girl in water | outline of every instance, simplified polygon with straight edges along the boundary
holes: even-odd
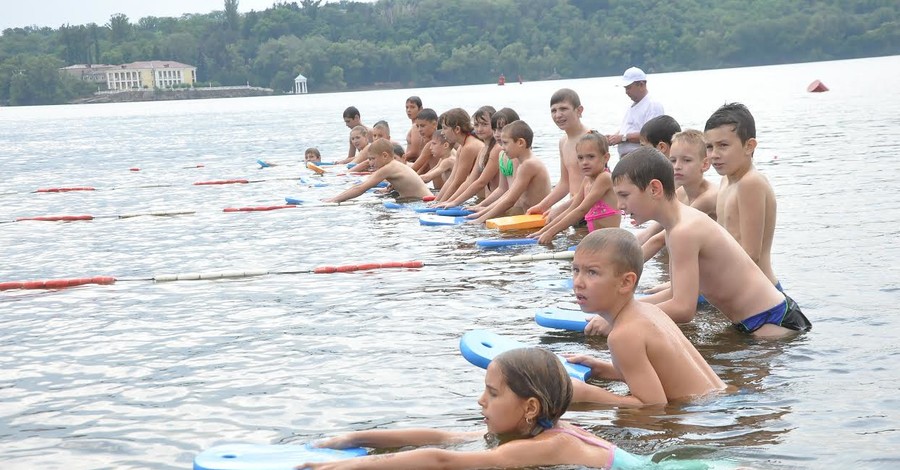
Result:
[[[500,145],[495,146],[497,156],[495,162],[499,180],[497,185],[492,189],[489,195],[474,206],[468,209],[478,212],[477,211],[487,207],[502,196],[509,188],[509,181],[514,171],[514,161],[508,158],[505,153],[500,149]],[[518,114],[512,108],[504,108],[491,115],[491,126],[493,133],[493,141],[496,143],[500,141],[502,129],[509,123],[519,120]],[[462,204],[466,199],[457,198],[454,202],[458,205]],[[489,159],[485,173],[489,173],[492,161]],[[467,196],[471,197],[474,193]],[[480,180],[475,182],[478,184]]]
[[[478,195],[482,200],[486,197],[498,186],[499,174],[497,162],[500,152],[492,128],[492,117],[496,111],[492,106],[483,106],[477,110],[473,116],[475,136],[482,140],[485,144],[478,156],[471,172],[467,179],[454,194],[450,197],[448,201],[439,205],[441,207],[454,207],[460,205],[472,197]]]
[[[330,448],[419,446],[456,443],[484,438],[494,447],[481,451],[457,451],[435,448],[428,448],[354,458],[326,463],[304,463],[296,467],[318,470],[375,469],[448,469],[515,468],[538,466],[573,465],[618,470],[648,468],[655,465],[648,458],[635,456],[584,430],[559,419],[568,407],[573,395],[572,384],[558,356],[541,348],[523,348],[507,351],[497,356],[488,366],[485,378],[485,389],[478,401],[488,431],[454,432],[432,429],[376,430],[355,432],[318,442],[317,446]],[[696,461],[670,461],[660,468],[675,469],[701,468]]]
[[[616,209],[617,199],[614,193],[608,163],[610,156],[608,144],[605,136],[593,130],[581,137],[576,144],[577,160],[585,177],[582,184],[582,190],[575,194],[568,208],[550,223],[529,237],[538,239],[539,243],[549,244],[557,234],[571,226],[578,225],[583,219],[587,224],[589,232],[602,228],[619,227],[621,222],[621,212]]]

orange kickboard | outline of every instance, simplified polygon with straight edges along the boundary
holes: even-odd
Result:
[[[325,170],[311,162],[306,162],[306,167],[311,170],[320,175],[325,173]]]
[[[546,224],[546,220],[542,214],[533,214],[531,215],[521,215],[496,218],[487,220],[486,225],[487,228],[495,228],[501,231],[537,228],[541,228]]]

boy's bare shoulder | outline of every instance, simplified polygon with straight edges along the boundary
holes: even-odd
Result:
[[[737,182],[735,186],[739,193],[753,192],[771,191],[772,189],[767,177],[757,170],[753,169]]]

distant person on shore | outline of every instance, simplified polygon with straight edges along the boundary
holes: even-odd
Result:
[[[639,244],[631,233],[621,228],[609,228],[592,232],[579,243],[572,264],[572,272],[575,297],[583,312],[598,314],[610,327],[607,343],[612,361],[603,361],[584,355],[567,356],[567,361],[590,366],[593,378],[622,381],[628,386],[630,394],[622,396],[600,387],[573,380],[574,393],[573,402],[589,402],[628,406],[663,405],[673,401],[689,399],[724,390],[726,386],[674,322],[657,307],[634,299],[634,292],[642,274],[643,261]]]
[[[655,304],[677,323],[690,322],[696,314],[697,300],[701,293],[711,305],[722,312],[737,330],[756,336],[775,337],[808,330],[812,326],[794,301],[779,291],[730,234],[704,213],[682,203],[675,198],[674,170],[668,159],[655,149],[642,147],[620,160],[612,172],[613,185],[619,201],[619,208],[625,211],[639,224],[651,220],[659,222],[664,228],[669,252],[671,285],[662,291],[643,297],[640,301]],[[593,318],[585,329],[586,334],[601,334],[608,325],[600,318]]]
[[[757,145],[755,121],[747,107],[739,103],[730,103],[722,106],[712,114],[705,124],[705,134],[708,154],[713,168],[722,177],[717,196],[716,210],[717,220],[738,242],[744,250],[778,289],[783,290],[771,266],[771,250],[775,230],[777,205],[774,192],[766,177],[757,170],[753,163],[754,152]]]
[[[709,169],[710,165],[703,133],[697,130],[689,129],[673,135],[671,139],[672,143],[668,157],[673,166],[676,189],[676,197],[679,201],[692,207],[706,214],[716,221],[717,186],[704,179],[704,173]],[[641,242],[645,261],[650,259],[665,246],[665,238],[661,224],[653,221],[648,228],[637,234],[637,240]],[[652,290],[645,290],[645,293],[652,293]]]
[[[305,158],[305,162],[310,163],[321,163],[321,154],[319,150],[314,147],[310,147],[305,150],[304,154]]]
[[[442,114],[441,123],[441,130],[447,138],[457,149],[457,158],[449,179],[435,198],[435,202],[447,201],[463,183],[470,173],[479,153],[484,146],[484,142],[472,135],[473,127],[469,114],[463,108],[454,108]]]
[[[647,146],[655,148],[668,157],[672,141],[674,135],[682,130],[680,124],[672,117],[668,115],[661,115],[651,119],[644,124],[640,130],[640,146]]]
[[[421,99],[417,96],[410,96],[406,101],[405,105],[406,115],[411,121],[411,127],[407,134],[406,139],[407,146],[404,155],[404,160],[408,162],[414,162],[419,157],[426,142],[417,130],[417,117],[423,108]]]
[[[367,132],[368,128],[361,123],[361,118],[358,109],[354,106],[350,106],[343,111],[343,119],[345,124],[351,131],[351,138],[352,140],[352,130],[358,126],[366,127]],[[355,157],[357,156],[358,149],[351,141],[350,144],[347,158],[334,162],[337,164],[344,164],[353,162]]]
[[[518,120],[504,126],[501,135],[501,144],[505,153],[515,164],[509,188],[501,197],[486,207],[466,217],[473,219],[470,223],[482,224],[490,219],[503,216],[523,214],[527,208],[531,207],[546,196],[550,191],[550,179],[548,170],[542,161],[534,156],[531,149],[533,140],[533,131],[524,121]]]
[[[405,201],[420,200],[431,193],[419,176],[407,165],[394,158],[393,144],[385,139],[379,139],[368,145],[367,152],[369,163],[375,170],[368,178],[361,183],[354,186],[331,198],[323,200],[326,202],[341,202],[358,197],[363,194],[369,189],[373,188],[383,181],[387,181],[397,194],[397,201]]]
[[[566,88],[555,91],[550,100],[550,110],[552,119],[559,129],[566,134],[559,139],[560,173],[560,179],[547,196],[533,206],[527,209],[527,214],[545,214],[548,222],[553,222],[557,216],[566,210],[571,202],[571,198],[582,188],[581,184],[584,177],[577,160],[576,145],[580,138],[590,131],[581,121],[583,110],[579,95],[573,90]],[[565,197],[567,193],[570,197],[569,201],[561,205],[554,207],[554,205]]]
[[[418,114],[415,121],[416,131],[422,139],[423,145],[422,149],[412,166],[420,175],[427,173],[430,169],[429,162],[431,159],[431,150],[430,148],[433,135],[437,130],[439,125],[439,117],[435,110],[428,108],[424,108]]]
[[[647,86],[647,76],[640,68],[630,67],[623,75],[622,80],[626,95],[634,102],[626,113],[619,130],[616,134],[608,135],[607,138],[610,145],[618,145],[618,153],[620,158],[640,147],[640,130],[646,122],[653,118],[664,114],[664,107],[650,97]]]
[[[568,209],[550,223],[528,237],[537,238],[540,244],[549,244],[557,234],[583,221],[587,222],[589,232],[604,228],[618,228],[621,223],[621,213],[617,208],[617,200],[612,188],[612,182],[608,165],[610,155],[605,136],[596,131],[591,131],[580,138],[576,146],[577,160],[584,175],[580,190],[574,195]]]

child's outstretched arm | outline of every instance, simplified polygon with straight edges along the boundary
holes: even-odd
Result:
[[[462,204],[466,201],[474,196],[481,190],[487,186],[499,172],[499,146],[496,146],[491,152],[485,167],[474,181],[463,191],[457,192],[447,204],[447,207],[457,206]]]
[[[659,232],[652,236],[640,246],[642,249],[644,262],[646,262],[658,253],[666,245],[664,232]]]
[[[420,175],[428,171],[428,163],[432,156],[431,149],[432,143],[428,141],[424,146],[419,156],[414,163],[412,168]]]
[[[383,171],[379,169],[362,182],[329,199],[325,199],[324,202],[330,202],[337,203],[358,197],[364,193],[369,189],[374,187],[385,179],[383,175]]]
[[[484,431],[466,432],[457,432],[426,428],[411,428],[409,429],[387,430],[376,430],[358,431],[317,441],[313,444],[317,447],[340,449],[355,447],[386,448],[409,446],[418,446],[455,443],[476,440],[484,436]]]
[[[538,231],[529,235],[529,238],[537,238],[539,243],[544,244],[549,244],[558,233],[577,223],[579,219],[584,217],[584,214],[578,214],[582,204],[585,200],[583,192],[579,191],[574,197],[566,209],[557,217]]]

